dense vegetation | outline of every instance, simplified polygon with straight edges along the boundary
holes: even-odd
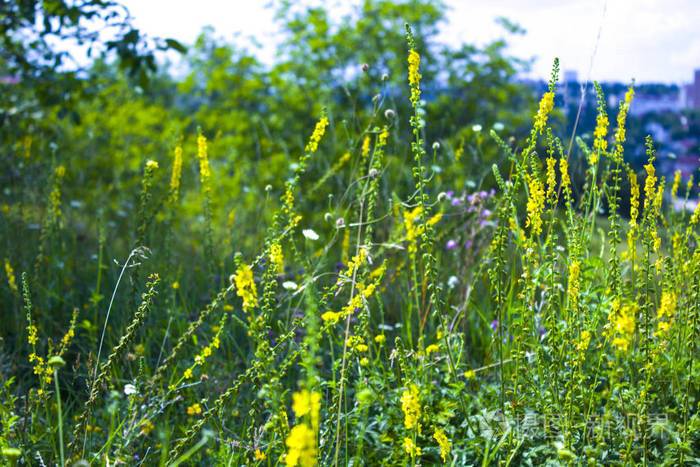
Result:
[[[324,8],[299,9],[280,1],[277,18],[289,36],[276,63],[268,66],[206,31],[185,57],[187,75],[178,78],[164,70],[145,74],[106,59],[97,61],[76,83],[55,80],[72,99],[43,100],[22,80],[2,84],[1,232],[3,269],[0,333],[0,459],[8,465],[432,465],[572,465],[697,464],[700,447],[698,336],[700,329],[700,208],[676,211],[668,206],[689,201],[695,181],[657,176],[654,141],[647,139],[644,172],[635,171],[625,156],[628,111],[635,101],[632,86],[612,115],[600,86],[592,139],[576,138],[572,151],[555,121],[558,63],[538,104],[512,76],[526,64],[505,56],[505,42],[448,49],[434,41],[444,10],[440,2],[365,0],[351,18],[335,23]],[[12,61],[3,55],[2,71],[12,70]]]

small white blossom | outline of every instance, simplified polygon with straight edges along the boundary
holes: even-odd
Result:
[[[291,281],[285,281],[282,283],[282,287],[286,290],[295,290],[299,287],[298,286],[295,282]]]
[[[136,394],[137,394],[137,390],[134,384],[126,384],[123,389],[124,394],[128,396],[130,396]]]
[[[319,236],[314,230],[310,229],[304,229],[302,232],[303,236],[308,239],[314,241],[319,239]]]

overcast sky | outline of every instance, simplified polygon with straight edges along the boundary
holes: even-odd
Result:
[[[533,76],[547,78],[554,57],[559,56],[563,70],[576,70],[584,80],[592,69],[590,78],[602,81],[614,80],[627,82],[634,78],[639,82],[690,82],[694,68],[700,68],[700,0],[445,0],[451,9],[448,15],[449,21],[443,28],[441,39],[448,43],[468,42],[481,44],[500,35],[502,30],[493,20],[499,16],[504,16],[518,23],[527,30],[526,35],[513,38],[510,48],[512,54],[524,58],[535,57]],[[121,0],[131,11],[136,25],[150,35],[175,38],[190,44],[205,25],[212,25],[220,36],[231,39],[247,43],[253,37],[264,47],[258,52],[262,60],[270,60],[278,37],[272,12],[265,8],[262,0]],[[592,55],[597,42],[597,52]]]

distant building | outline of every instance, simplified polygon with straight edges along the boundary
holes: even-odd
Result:
[[[567,83],[578,83],[578,72],[575,70],[565,70],[564,73],[564,82]]]
[[[630,115],[640,116],[648,113],[667,112],[679,112],[686,106],[682,100],[682,96],[680,92],[669,94],[648,95],[640,93],[636,95],[630,110]]]
[[[694,73],[694,80],[693,82],[682,87],[682,95],[681,99],[683,102],[685,108],[689,108],[700,109],[700,69],[696,69]]]

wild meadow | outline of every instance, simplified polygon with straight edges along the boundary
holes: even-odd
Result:
[[[2,465],[700,465],[699,454],[700,208],[674,209],[692,198],[698,182],[657,175],[655,141],[647,137],[644,171],[635,170],[625,156],[634,84],[614,109],[596,84],[598,104],[593,134],[571,137],[556,124],[560,66],[555,59],[549,84],[518,120],[466,126],[462,132],[439,135],[441,114],[426,111],[424,77],[431,58],[407,24],[397,50],[401,94],[389,93],[387,77],[365,65],[342,105],[288,103],[307,117],[278,127],[293,133],[276,147],[274,120],[286,107],[250,105],[215,109],[222,120],[239,119],[236,134],[211,125],[210,113],[193,113],[187,125],[145,100],[130,98],[119,76],[106,79],[79,123],[61,124],[50,114],[17,129],[17,138],[3,143],[0,236],[2,243],[0,350],[0,442]],[[265,87],[243,79],[256,65],[241,59],[221,89],[255,95]],[[221,96],[221,90],[198,89],[197,73],[180,84],[179,93]],[[226,49],[210,44],[210,68],[226,60]],[[461,102],[447,97],[447,110]]]

